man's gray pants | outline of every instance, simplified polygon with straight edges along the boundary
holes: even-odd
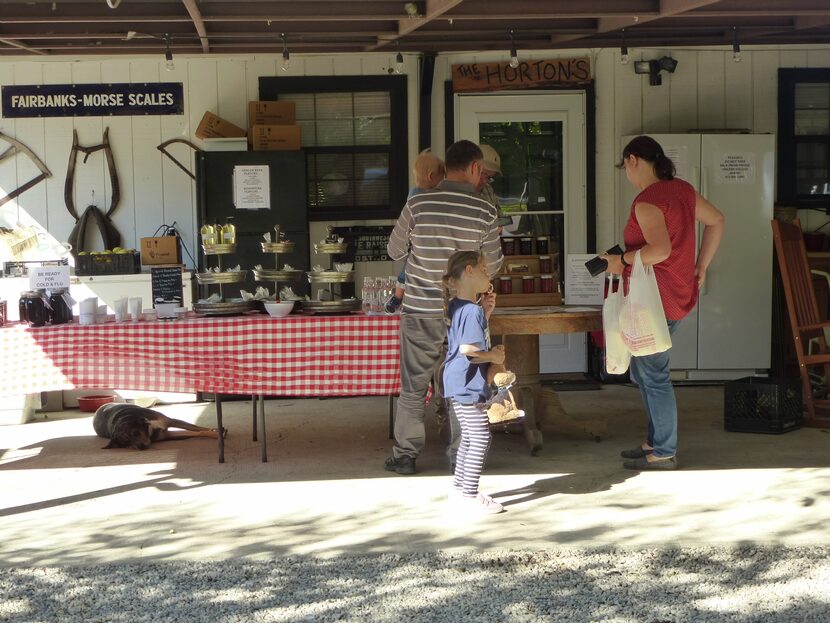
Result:
[[[416,458],[425,446],[425,399],[436,368],[444,355],[443,348],[448,328],[442,316],[428,317],[405,314],[401,316],[400,337],[401,390],[397,403],[394,432],[396,442],[393,451],[394,458],[399,458],[405,455]],[[448,450],[451,463],[454,457],[453,448],[457,448],[460,437],[460,427],[453,422],[451,443]]]

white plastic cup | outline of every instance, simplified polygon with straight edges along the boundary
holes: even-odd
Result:
[[[128,298],[119,298],[114,301],[114,305],[115,317],[116,322],[121,322],[125,321],[129,319],[128,310]]]
[[[129,309],[132,322],[141,320],[142,312],[142,297],[129,297]]]
[[[79,302],[79,313],[82,315],[96,316],[98,309],[98,297],[91,297]]]

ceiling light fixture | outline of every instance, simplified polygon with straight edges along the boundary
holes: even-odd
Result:
[[[165,64],[167,71],[172,71],[176,68],[173,60],[173,55],[171,47],[171,39],[169,34],[165,34],[164,39],[166,44],[165,57]]]
[[[629,51],[627,46],[626,41],[625,29],[623,27],[622,32],[622,45],[620,49],[620,63],[623,65],[627,65],[630,59],[629,56]]]
[[[395,74],[401,74],[403,70],[404,64],[404,60],[402,54],[400,50],[400,44],[399,40],[396,40],[397,49],[396,60],[394,70]]]
[[[738,42],[737,31],[737,27],[733,27],[733,39],[732,52],[733,50],[732,58],[733,62],[741,62],[741,51],[740,46]]]
[[[282,60],[281,67],[282,71],[287,72],[290,66],[290,56],[287,45],[285,33],[281,33],[281,36],[283,45],[282,56]]]
[[[511,40],[510,53],[510,57],[509,66],[514,69],[519,67],[519,60],[517,55],[517,51],[515,43],[514,31],[512,28],[509,32],[510,42]]]

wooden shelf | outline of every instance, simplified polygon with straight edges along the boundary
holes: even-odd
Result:
[[[504,255],[504,263],[515,260],[531,260],[536,259],[537,261],[539,257],[546,256],[553,258],[553,256],[558,256],[558,251],[551,252],[538,254],[526,255]]]
[[[531,294],[519,293],[511,294],[499,294],[496,298],[496,308],[503,307],[547,306],[554,306],[563,304],[561,294],[557,293],[535,293]]]
[[[508,276],[512,278],[520,278],[524,276],[540,277],[543,275],[550,275],[556,277],[558,272],[559,271],[552,271],[547,273],[531,272],[524,272],[502,273],[498,273],[494,279],[498,279],[500,277]]]

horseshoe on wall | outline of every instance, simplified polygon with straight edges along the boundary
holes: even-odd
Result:
[[[78,152],[83,152],[85,156],[83,161],[85,164],[90,155],[99,150],[104,150],[109,171],[112,191],[110,208],[106,212],[106,217],[110,217],[115,210],[120,199],[120,187],[115,166],[113,154],[108,139],[108,127],[104,130],[102,143],[91,147],[83,147],[78,144],[77,130],[73,130],[73,143],[70,153],[64,192],[65,203],[69,212],[77,222],[79,218],[74,203],[73,191],[75,166]]]
[[[19,153],[26,155],[40,171],[40,174],[16,189],[11,191],[4,196],[0,197],[0,207],[10,201],[52,175],[50,171],[46,166],[34,153],[31,149],[21,142],[6,135],[0,131],[0,140],[8,142],[10,146],[0,154],[0,162],[1,162]]]
[[[190,147],[196,152],[200,152],[203,150],[193,143],[185,139],[175,138],[166,141],[157,146],[157,149],[170,159],[175,164],[194,180],[196,179],[195,175],[188,170],[183,164],[170,153],[166,151],[166,147],[174,143],[182,143]]]

